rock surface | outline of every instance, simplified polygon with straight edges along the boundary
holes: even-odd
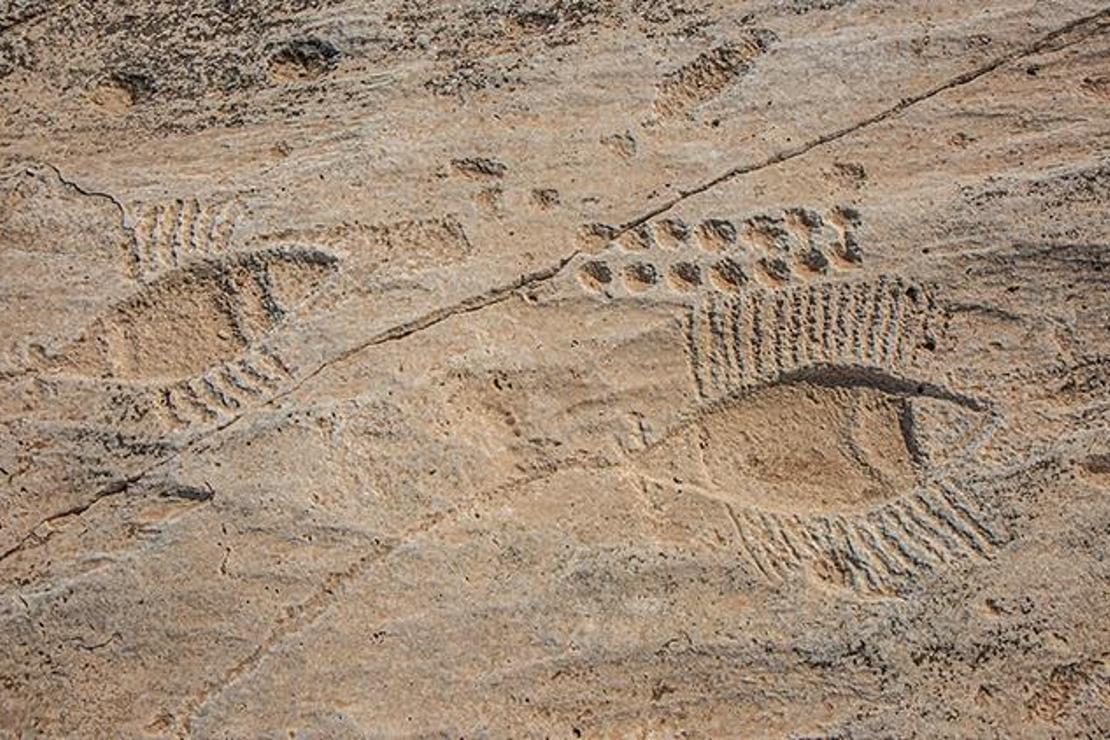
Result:
[[[424,1],[18,0],[0,6],[0,734],[62,736],[989,736],[1106,737],[1110,727],[1110,10],[1101,2],[553,0]]]

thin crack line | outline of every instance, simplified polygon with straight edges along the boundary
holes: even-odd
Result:
[[[186,702],[176,715],[175,723],[179,726],[183,737],[193,735],[193,721],[202,714],[206,707],[233,687],[256,673],[266,659],[292,638],[317,624],[355,582],[362,578],[369,570],[415,541],[447,523],[455,521],[467,506],[480,505],[503,493],[552,478],[562,472],[573,469],[596,471],[618,469],[630,465],[690,425],[688,421],[679,423],[648,446],[618,460],[568,461],[567,465],[555,462],[521,478],[512,479],[486,490],[464,497],[446,509],[433,513],[417,524],[408,528],[387,544],[354,560],[341,571],[330,573],[311,596],[297,606],[287,608],[286,614],[278,618],[268,636],[246,656],[225,671],[217,681],[204,688]],[[734,509],[727,504],[698,491],[698,494],[724,506],[751,558],[766,576],[767,571],[751,550]],[[707,411],[710,405],[693,416],[695,420]],[[556,275],[563,268],[556,268],[550,277]],[[383,337],[378,343],[391,340]]]
[[[849,136],[856,132],[897,116],[906,110],[951,89],[967,85],[1009,63],[1049,49],[1056,39],[1084,26],[1094,26],[1077,38],[1057,48],[1063,48],[1079,42],[1104,28],[1100,22],[1110,17],[1110,8],[1105,8],[1095,13],[1077,19],[1042,36],[1037,40],[1008,54],[1002,55],[984,65],[956,76],[921,93],[901,99],[898,103],[856,123],[824,134],[792,148],[781,151],[761,161],[735,167],[711,179],[686,190],[679,190],[679,194],[655,208],[621,225],[613,232],[613,236],[618,236],[670,210],[690,197],[703,193],[727,181],[771,167],[801,156],[814,149]]]
[[[14,171],[0,177],[0,181],[12,180],[22,175],[35,173],[36,168],[45,168],[50,170],[61,183],[83,196],[98,199],[110,201],[119,212],[121,227],[127,233],[134,236],[134,229],[128,225],[126,209],[122,202],[115,196],[108,192],[88,189],[75,180],[67,178],[57,166],[46,160],[28,160],[20,164]]]
[[[193,696],[177,714],[176,721],[185,737],[193,735],[193,721],[204,712],[205,707],[242,681],[255,674],[265,659],[296,635],[300,634],[317,624],[347,590],[372,568],[440,526],[456,519],[465,506],[480,503],[482,496],[492,496],[551,478],[560,472],[575,467],[598,470],[612,467],[611,463],[596,463],[566,467],[555,465],[541,469],[530,475],[507,481],[486,491],[464,498],[449,508],[432,514],[419,523],[407,529],[397,537],[354,560],[342,570],[328,574],[309,598],[297,605],[287,608],[284,616],[279,617],[268,635],[255,649],[224,672],[220,678]]]
[[[969,84],[1008,63],[1048,49],[1056,39],[1084,26],[1096,26],[1059,49],[1073,44],[1102,29],[1097,22],[1110,16],[1110,7],[1096,13],[1074,20],[1044,35],[1036,41],[1009,54],[1002,55],[987,64],[959,75],[920,94],[902,99],[897,104],[859,122],[823,135],[757,163],[737,167],[680,194],[666,203],[619,227],[615,234],[623,233],[671,209],[679,203],[729,180],[764,169],[801,156],[816,148],[838,140],[900,114],[911,107],[951,89]],[[264,406],[269,406],[299,389],[303,384],[334,364],[344,361],[370,347],[402,339],[431,327],[457,315],[473,312],[504,301],[519,289],[552,280],[580,253],[576,250],[551,268],[522,276],[512,283],[463,300],[451,306],[431,312],[422,317],[393,327],[321,364],[288,390],[269,399]],[[79,515],[104,498],[120,494],[149,474],[244,418],[247,414],[240,414],[229,421],[198,437],[179,450],[126,479],[114,482],[100,491],[87,503],[43,519],[17,544],[0,554],[0,562],[23,549],[36,537],[34,531],[47,522],[72,514]],[[126,227],[125,209],[118,199],[106,192],[92,191],[65,177],[54,164],[43,162],[65,184],[85,196],[107,199],[116,206]]]
[[[386,558],[407,542],[407,538],[390,543],[383,543],[355,560],[342,570],[329,574],[308,599],[298,605],[287,607],[284,614],[279,618],[268,636],[249,654],[223,673],[217,681],[204,688],[187,702],[174,722],[180,724],[182,736],[187,737],[193,734],[192,721],[213,699],[217,698],[243,678],[252,674],[268,655],[285,643],[288,637],[298,634],[316,622],[334,602],[331,596],[374,564]],[[417,537],[423,529],[417,528],[411,533]],[[434,525],[434,521],[422,527],[426,529]]]
[[[119,214],[120,227],[131,239],[135,239],[135,230],[128,223],[126,210],[122,202],[115,196],[108,192],[87,189],[75,180],[67,178],[57,166],[48,161],[42,160],[32,160],[21,163],[14,171],[0,177],[0,181],[6,182],[27,174],[36,175],[36,169],[49,169],[60,183],[85,197],[106,200],[112,203]],[[18,380],[34,373],[41,369],[33,362],[12,370],[0,372],[0,381]],[[0,554],[0,560],[4,555]]]
[[[893,106],[853,125],[828,133],[755,164],[739,166],[689,190],[681,191],[679,196],[642,216],[621,226],[618,233],[622,233],[672,208],[683,200],[706,191],[726,181],[796,158],[820,146],[833,142],[898,115],[909,108],[951,89],[968,84],[1008,63],[1047,49],[1054,40],[1078,28],[1110,15],[1110,8],[1074,21],[1043,36],[1037,41],[1008,55],[1004,55],[983,66],[960,75],[923,93],[903,99]],[[519,289],[550,280],[557,276],[579,252],[575,251],[552,268],[523,276],[513,283],[473,296],[453,305],[429,313],[422,317],[393,327],[321,364],[289,390],[270,399],[267,406],[288,395],[331,365],[344,361],[370,347],[402,339],[436,325],[454,316],[477,311],[504,301]],[[186,446],[128,478],[114,482],[100,491],[88,502],[42,520],[19,544],[0,555],[0,561],[23,548],[39,526],[65,516],[82,514],[102,499],[123,493],[154,470],[170,462],[246,416],[242,414],[230,421],[197,438]],[[107,198],[124,214],[122,203],[108,193],[86,190],[78,184],[65,178],[54,164],[45,163],[61,181],[85,196]],[[395,550],[395,546],[355,562],[355,572]],[[251,669],[253,654],[242,666],[243,671],[233,671],[232,681]],[[295,618],[290,628],[295,632],[300,630]],[[1096,27],[1072,44],[1098,31]],[[264,645],[259,647],[263,654],[256,654],[259,663],[264,653]],[[346,581],[343,572],[332,575]],[[308,624],[315,621],[313,613],[308,615]]]
[[[289,389],[272,397],[265,405],[271,405],[296,391],[303,385],[332,365],[342,363],[369,348],[402,339],[425,330],[456,316],[476,312],[505,301],[521,289],[537,286],[556,278],[574,258],[580,254],[579,250],[575,250],[550,267],[522,275],[512,282],[466,298],[452,305],[435,310],[415,319],[394,326],[380,332],[369,339],[323,362]]]
[[[451,305],[434,310],[414,319],[383,330],[369,339],[323,362],[288,389],[273,396],[258,407],[239,414],[189,441],[183,447],[156,461],[131,476],[113,482],[97,491],[87,502],[48,516],[38,522],[14,545],[0,554],[0,562],[30,547],[45,544],[51,535],[40,536],[35,533],[40,527],[63,517],[81,515],[101,500],[122,494],[158,469],[172,462],[188,452],[195,452],[213,437],[260,409],[273,405],[296,391],[307,382],[332,365],[342,362],[371,347],[400,340],[425,330],[456,316],[472,313],[503,302],[522,289],[539,285],[556,278],[580,252],[576,250],[550,267],[522,275],[511,282],[468,297]]]
[[[419,538],[447,523],[455,521],[467,506],[488,502],[499,494],[551,478],[567,470],[589,470],[626,469],[676,435],[681,433],[721,404],[716,402],[702,405],[687,419],[681,420],[644,448],[615,460],[600,459],[585,463],[570,461],[566,464],[554,462],[530,475],[510,480],[486,490],[464,497],[445,510],[433,513],[417,524],[407,529],[383,548],[357,558],[342,570],[328,575],[311,596],[299,605],[289,608],[285,616],[279,617],[269,635],[249,654],[223,673],[222,677],[199,692],[179,711],[177,720],[186,735],[192,734],[192,721],[204,712],[205,707],[235,685],[256,672],[266,658],[296,635],[300,634],[319,622],[344,591],[373,567]],[[757,555],[746,535],[733,506],[696,487],[693,492],[709,501],[722,504],[733,524],[745,552],[758,569],[770,580],[776,580]]]
[[[55,176],[64,184],[73,189],[83,196],[97,198],[105,199],[111,202],[118,210],[125,230],[129,230],[126,225],[126,212],[122,203],[114,196],[110,193],[104,191],[88,190],[77,182],[73,180],[66,178],[58,167],[44,160],[41,164],[54,172]]]
[[[486,490],[464,497],[448,508],[431,514],[422,521],[406,530],[386,545],[356,559],[341,571],[330,573],[311,596],[297,606],[289,607],[285,615],[278,618],[269,635],[246,656],[225,671],[219,679],[194,695],[177,714],[175,720],[184,737],[193,735],[193,721],[203,713],[206,707],[233,687],[257,672],[264,661],[292,638],[317,624],[351,585],[363,577],[370,569],[442,525],[455,521],[467,506],[478,505],[503,493],[552,478],[562,472],[573,469],[598,471],[621,468],[639,459],[687,427],[690,422],[681,422],[645,448],[619,460],[568,461],[567,465],[555,462],[521,478],[512,479]],[[724,505],[746,547],[750,548],[734,510],[729,504],[699,492],[701,496]],[[761,563],[749,549],[752,560],[766,573]],[[549,279],[562,271],[560,267],[551,269]],[[694,419],[699,418],[710,406],[695,414]],[[562,262],[564,266],[572,259],[573,255]],[[392,340],[384,337],[376,343]],[[372,346],[373,340],[362,346]]]
[[[182,450],[152,464],[138,473],[123,479],[114,481],[98,491],[87,502],[75,505],[65,510],[50,515],[42,519],[33,527],[14,545],[0,554],[0,562],[32,546],[36,547],[45,544],[52,536],[52,532],[45,535],[35,534],[40,527],[69,516],[80,516],[102,500],[125,493],[129,488],[158,467],[174,459]]]

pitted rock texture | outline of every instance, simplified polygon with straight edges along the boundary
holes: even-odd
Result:
[[[0,11],[0,737],[1107,737],[1110,724],[1110,6],[1086,0],[979,2],[588,0],[15,1]]]

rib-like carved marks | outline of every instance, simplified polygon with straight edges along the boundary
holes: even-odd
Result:
[[[774,584],[804,575],[862,592],[896,595],[926,574],[964,562],[990,558],[1006,540],[1001,520],[971,485],[957,483],[955,474],[962,470],[997,420],[986,402],[882,371],[848,366],[819,365],[802,368],[708,404],[633,461],[638,474],[719,501],[734,526],[736,549],[760,577]],[[722,359],[712,380],[719,383],[742,375],[735,364]]]
[[[157,279],[92,323],[53,363],[54,369],[90,376],[110,376],[125,380],[171,382],[201,374],[217,365],[239,359],[283,321],[289,312],[316,292],[337,269],[336,258],[322,251],[294,248],[273,248],[204,260]]]
[[[757,31],[738,41],[723,44],[701,54],[693,60],[667,74],[658,87],[655,108],[658,115],[667,118],[683,114],[721,94],[727,87],[750,70],[756,59],[766,52],[775,37],[770,31]]]
[[[259,351],[246,358],[221,364],[199,375],[162,387],[150,405],[162,418],[162,423],[173,431],[206,424],[223,424],[250,407],[259,405],[279,390],[282,384],[292,377],[290,370],[275,354]]]
[[[839,207],[823,213],[807,208],[792,208],[772,214],[758,214],[733,219],[713,217],[692,225],[676,217],[647,222],[616,237],[604,251],[579,265],[579,276],[586,289],[614,296],[624,293],[644,293],[645,287],[641,276],[648,265],[656,275],[670,275],[671,280],[650,282],[668,293],[686,294],[707,290],[735,293],[751,284],[774,288],[828,278],[833,275],[849,273],[860,266],[864,259],[854,230],[860,225],[859,214],[851,208]],[[604,269],[621,279],[599,281],[596,275]]]
[[[927,572],[991,556],[1005,541],[1000,520],[972,486],[957,482],[1000,422],[988,403],[912,377],[929,368],[922,360],[937,348],[949,317],[926,286],[897,276],[862,277],[851,273],[863,258],[853,230],[860,225],[858,213],[842,207],[826,214],[800,208],[739,219],[708,219],[693,226],[670,219],[644,225],[580,264],[580,282],[587,292],[638,302],[652,300],[678,307],[685,312],[685,345],[698,402],[688,420],[634,459],[635,472],[652,481],[719,501],[732,521],[737,549],[756,574],[774,584],[803,575],[867,593],[896,594]],[[648,264],[667,280],[643,280]]]
[[[915,356],[934,347],[944,324],[944,315],[924,287],[897,277],[882,276],[868,281],[830,281],[779,289],[752,288],[735,295],[712,293],[691,305],[687,346],[690,366],[701,397],[710,401],[769,382],[811,366],[838,365],[891,370],[912,364]]]
[[[229,251],[235,228],[241,213],[241,204],[235,200],[205,202],[192,198],[139,206],[133,226],[133,237],[128,260],[132,276],[145,280],[166,272],[186,266],[193,261],[219,256]]]

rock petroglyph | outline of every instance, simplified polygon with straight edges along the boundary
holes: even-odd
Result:
[[[1093,0],[904,4],[864,0],[627,0],[61,2],[18,0],[0,7],[0,737],[1102,737],[1110,735],[1110,441],[1110,116],[1110,8]]]

